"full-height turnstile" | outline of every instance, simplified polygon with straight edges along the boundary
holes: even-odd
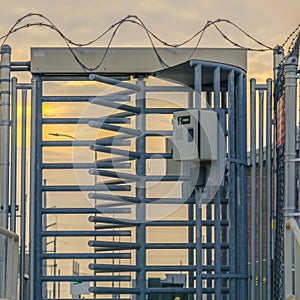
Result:
[[[195,59],[183,62],[187,49],[161,50],[172,63],[171,67],[163,69],[154,62],[147,49],[113,50],[107,61],[92,74],[81,68],[67,49],[32,49],[31,70],[33,76],[31,114],[31,193],[30,197],[31,213],[31,299],[68,298],[63,290],[64,282],[76,283],[90,282],[90,295],[85,299],[149,299],[157,295],[176,295],[193,299],[247,299],[247,248],[246,133],[245,50],[236,50],[200,51],[193,55]],[[173,112],[189,108],[208,108],[209,106],[218,113],[219,122],[225,136],[226,148],[225,169],[220,186],[216,187],[214,194],[193,192],[184,199],[180,185],[190,181],[183,162],[180,173],[171,175],[166,173],[167,161],[172,159],[172,154],[164,145],[166,137],[172,137],[171,122]],[[100,90],[104,85],[118,85],[119,91],[103,94],[60,94],[61,83],[98,81]],[[146,281],[151,277],[161,277],[167,273],[186,274],[186,285],[175,287],[149,287]],[[55,132],[56,136],[65,137],[61,140],[49,139],[47,125],[76,127],[77,134],[73,135]],[[102,56],[104,49],[76,50],[78,58],[88,63]],[[70,266],[73,260],[79,261],[81,266],[87,266],[82,274],[73,273],[62,266]],[[79,113],[78,107],[87,102],[94,112],[100,110],[99,116],[91,116],[85,112]],[[62,148],[73,149],[73,160],[67,161],[60,159],[59,153]],[[168,93],[181,99],[174,103],[157,101],[157,97],[165,98]],[[154,175],[149,166],[150,161],[161,166],[162,173]],[[151,85],[151,76],[168,80],[163,85]],[[78,225],[89,217],[91,228],[83,230]],[[92,153],[85,162],[79,148]],[[95,132],[93,139],[88,133],[84,137],[84,126]],[[52,90],[46,91],[50,82],[58,82],[58,86]],[[53,111],[51,118],[45,113],[48,105],[52,105]],[[74,169],[77,173],[75,184],[69,172]],[[161,125],[153,124],[154,116],[162,119]],[[52,252],[47,251],[47,245],[55,242],[55,247]],[[59,223],[74,224],[74,228],[59,226]],[[53,216],[59,216],[59,222],[52,226]],[[148,150],[158,144],[163,150]],[[55,282],[54,284],[50,295],[44,292]],[[46,152],[52,153],[51,159],[45,160]],[[176,232],[184,233],[181,240],[176,236]],[[58,274],[59,265],[64,272]],[[49,265],[53,266],[50,274]],[[133,78],[130,83],[125,80]],[[72,116],[73,111],[78,115]]]

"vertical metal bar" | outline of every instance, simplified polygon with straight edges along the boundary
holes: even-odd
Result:
[[[251,153],[250,151],[251,157],[251,216],[251,230],[250,253],[251,257],[250,262],[250,296],[253,300],[255,296],[256,280],[256,88],[255,90],[256,80],[251,78],[250,83],[250,98],[251,112],[250,110],[251,118]]]
[[[8,229],[9,189],[9,147],[10,143],[9,141],[10,119],[10,71],[11,67],[10,63],[11,53],[11,49],[7,44],[1,47],[1,67],[0,71],[1,87],[0,126],[0,200],[0,226]],[[5,292],[6,280],[5,276],[6,272],[6,258],[7,254],[6,247],[6,239],[4,236],[0,236],[0,249],[3,249],[0,253],[0,297],[5,298]]]
[[[42,239],[41,235],[42,227],[42,166],[42,103],[41,99],[42,97],[42,81],[38,76],[36,79],[36,116],[36,122],[34,125],[36,126],[35,133],[36,136],[35,141],[35,165],[31,172],[35,172],[35,200],[34,198],[35,205],[33,213],[33,222],[35,223],[34,228],[34,247],[33,251],[34,259],[34,264],[33,266],[34,270],[33,277],[30,279],[34,281],[33,288],[33,299],[42,299],[42,261],[41,257],[42,247]]]
[[[222,230],[221,236],[222,236],[221,242],[223,243],[227,243],[228,241],[228,230],[227,226],[223,226],[221,230]],[[221,96],[221,105],[223,111],[227,108],[227,93],[226,91],[222,91]],[[224,265],[224,266],[228,264],[228,250],[226,249],[222,249],[222,257],[221,264]],[[228,216],[228,212],[227,210],[228,206],[224,203],[221,208],[222,220],[227,220]],[[220,120],[221,124],[224,134],[227,130],[226,114],[224,113],[221,122]],[[221,189],[222,192],[221,197],[225,198],[226,196],[227,198],[226,182],[226,178],[224,178],[224,184],[222,188]],[[229,280],[225,279],[222,282],[222,286],[227,286],[228,281]],[[228,294],[224,294],[226,295],[223,295],[222,299],[225,300],[229,299]],[[225,143],[227,142],[225,138]],[[226,145],[225,148],[226,150]]]
[[[24,279],[25,271],[25,261],[26,239],[26,225],[27,221],[26,212],[26,168],[27,154],[26,147],[27,125],[27,115],[26,111],[27,105],[27,89],[22,89],[22,126],[21,155],[21,236],[20,259],[20,299],[25,300],[24,288],[25,286],[25,277]]]
[[[212,253],[212,249],[207,248],[203,252],[205,253],[206,259],[206,265],[211,266],[213,265]],[[206,215],[206,219],[208,220],[212,220],[212,203],[208,203],[205,208]],[[208,243],[212,243],[212,226],[206,226],[206,242]],[[212,105],[212,93],[213,92],[210,91],[206,92],[206,107],[210,109]],[[214,282],[210,278],[206,280],[206,284],[207,288],[212,288],[212,283]],[[211,300],[212,298],[212,294],[207,294],[207,300]],[[212,272],[208,270],[207,274],[212,274]]]
[[[238,118],[239,133],[237,142],[238,148],[238,158],[243,162],[239,166],[239,211],[238,215],[241,221],[243,219],[241,226],[238,226],[239,256],[239,265],[240,273],[242,277],[240,280],[240,290],[239,295],[241,299],[247,299],[248,295],[248,281],[247,277],[248,271],[248,233],[247,226],[248,222],[247,205],[247,189],[246,168],[245,163],[247,159],[247,122],[246,124],[247,116],[246,89],[246,79],[244,74],[240,73],[238,76],[237,89],[237,102],[238,108],[237,112]]]
[[[194,204],[188,204],[188,220],[193,222],[194,218]],[[188,230],[188,242],[190,243],[194,243],[194,227],[189,225]],[[188,252],[188,263],[189,267],[194,265],[194,249],[189,249]],[[194,273],[193,271],[189,271],[188,276],[188,287],[193,289],[194,285]],[[188,96],[188,107],[193,109],[194,105],[194,93],[189,91]],[[188,169],[188,162],[182,162],[186,172],[184,175],[187,175]],[[193,300],[194,299],[194,295],[193,294],[189,294],[188,296],[189,300]]]
[[[271,266],[272,262],[271,254],[272,240],[271,236],[272,232],[272,217],[271,213],[272,209],[272,80],[267,78],[267,88],[266,125],[267,126],[266,131],[266,168],[267,166],[266,174],[266,178],[267,190],[266,188],[267,197],[266,202],[267,200],[266,225],[266,242],[267,244],[266,249],[267,253],[266,262],[267,266],[266,267],[266,290],[267,294],[266,296],[266,300],[272,300],[272,285],[271,287],[272,279],[272,270]]]
[[[195,108],[200,109],[201,107],[201,101],[202,83],[202,68],[201,64],[197,64],[194,71],[195,73],[194,83],[195,87]]]
[[[259,220],[259,257],[258,261],[259,267],[259,300],[263,300],[263,182],[263,149],[264,147],[263,142],[264,136],[263,132],[264,128],[264,91],[259,89],[259,196],[259,201],[258,206],[259,212],[258,216]]]
[[[42,239],[41,235],[42,227],[42,182],[43,175],[42,170],[42,142],[43,138],[42,131],[42,91],[43,87],[42,80],[38,78],[37,85],[37,145],[37,159],[36,163],[37,183],[36,187],[37,191],[37,196],[36,201],[37,205],[35,211],[36,233],[36,239],[37,241],[35,250],[37,259],[35,269],[36,267],[36,273],[37,277],[35,281],[36,287],[36,298],[38,299],[42,297],[42,283],[41,279],[42,275],[42,258],[41,260],[42,252]]]
[[[202,254],[202,213],[201,194],[202,192],[199,187],[195,187],[195,198],[196,220],[196,300],[202,300]],[[201,105],[202,80],[202,66],[199,64],[195,66],[194,84],[195,88],[195,108],[200,109]]]
[[[201,203],[202,188],[196,187],[195,190],[196,212],[196,300],[201,300],[203,299],[202,288],[202,201]]]
[[[14,232],[16,232],[16,189],[17,179],[16,181],[17,175],[17,86],[16,88],[17,82],[17,78],[13,77],[15,78],[12,78],[12,88],[11,86],[12,94],[12,100],[11,98],[12,105],[11,103],[12,107],[11,113],[12,111],[11,126],[11,169],[10,200],[11,205],[10,226],[10,230]]]
[[[293,286],[292,265],[292,255],[291,257],[292,249],[292,232],[290,226],[287,226],[286,222],[285,221],[284,232],[284,242],[285,262],[285,268],[284,289],[284,295],[285,295],[284,299],[294,299],[289,297],[293,294]]]
[[[136,186],[136,197],[142,202],[137,205],[136,215],[137,213],[137,219],[140,223],[136,230],[136,242],[142,246],[136,250],[136,264],[141,268],[137,273],[136,284],[139,289],[140,287],[141,293],[137,295],[137,300],[142,300],[146,299],[146,272],[145,268],[146,264],[146,227],[145,223],[146,219],[146,184],[144,179],[141,179]],[[141,89],[136,95],[136,106],[140,108],[141,112],[136,118],[136,128],[141,131],[141,135],[137,138],[136,143],[136,151],[140,153],[141,157],[136,160],[136,175],[145,178],[146,173],[146,161],[145,157],[146,149],[146,138],[145,134],[146,128],[146,115],[145,117],[146,106],[145,81],[142,79],[138,79],[137,85]]]
[[[296,57],[291,57],[287,59],[285,66],[285,111],[286,115],[285,120],[285,148],[284,152],[285,160],[285,192],[284,196],[285,202],[285,213],[290,214],[294,213],[295,209],[296,195],[296,173],[295,164],[294,160],[296,156],[296,102],[297,86],[296,77],[297,71],[298,61]],[[288,275],[291,271],[285,267],[285,277],[287,280]],[[286,251],[284,254],[286,262],[287,257],[293,254]],[[286,215],[285,218],[286,220],[292,216]],[[285,280],[285,285],[289,284]]]
[[[215,228],[214,232],[215,250],[214,256],[215,272],[216,276],[215,283],[215,299],[217,300],[221,299],[221,280],[219,275],[221,275],[221,244],[220,238],[221,234],[220,227],[221,229],[220,220],[220,190],[218,189],[215,196],[214,203],[214,210]],[[213,82],[214,90],[214,109],[217,110],[220,108],[220,67],[216,67],[214,71],[214,78]]]
[[[30,282],[29,280],[30,287],[29,292],[30,300],[35,300],[35,294],[34,290],[35,284],[34,278],[36,277],[35,272],[36,274],[35,267],[36,260],[35,249],[35,243],[37,242],[35,238],[35,223],[36,191],[36,155],[37,151],[36,146],[37,142],[36,123],[36,117],[37,95],[37,81],[34,77],[32,80],[31,105],[31,124],[30,129],[31,133],[30,152],[30,236]]]
[[[54,259],[53,268],[53,275],[56,276],[57,265],[57,261],[55,257]],[[53,281],[53,298],[57,299],[56,298],[56,286],[57,282],[55,281]],[[55,236],[54,239],[54,247],[53,251],[55,255],[57,251],[57,236]]]
[[[207,249],[209,248],[205,249],[206,257],[206,265],[211,266],[213,265],[212,253],[212,249]],[[210,225],[206,226],[206,242],[208,243],[212,243],[212,226],[208,226]],[[212,220],[212,203],[208,203],[205,208],[206,210],[206,219],[208,220]],[[207,279],[206,282],[206,284],[208,288],[212,288],[212,279]],[[211,300],[212,298],[212,294],[208,294],[207,296],[207,300]],[[211,270],[206,273],[211,274],[212,274]]]
[[[229,264],[230,274],[236,274],[236,210],[236,169],[235,164],[231,163],[229,170],[229,210],[230,220],[229,239],[230,243]],[[228,85],[229,107],[229,157],[235,158],[236,154],[235,148],[236,146],[236,138],[235,134],[236,130],[235,117],[235,99],[234,76],[234,70],[231,70],[228,75]],[[229,287],[230,291],[229,296],[230,299],[237,299],[236,290],[236,279],[231,277]]]
[[[47,275],[47,261],[46,259],[42,261],[42,275],[45,276]],[[46,237],[43,237],[42,240],[42,251],[43,253],[47,253],[47,241]],[[43,231],[46,231],[47,229],[47,215],[45,214],[44,213],[42,223]],[[43,298],[47,298],[47,282],[43,282],[42,285],[43,293]],[[44,192],[43,197],[43,208],[47,208],[47,192]],[[47,179],[44,179],[43,182],[44,186],[48,185],[47,184]]]

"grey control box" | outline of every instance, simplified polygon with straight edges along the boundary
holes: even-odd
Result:
[[[218,159],[218,119],[216,111],[201,109],[189,109],[173,113],[173,159],[181,161],[186,160],[213,161]]]

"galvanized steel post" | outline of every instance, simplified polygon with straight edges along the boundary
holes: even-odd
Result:
[[[140,269],[136,272],[137,276],[136,281],[137,287],[140,288],[140,292],[137,296],[137,300],[142,300],[146,299],[146,200],[146,184],[145,180],[146,174],[146,127],[146,114],[145,116],[146,105],[145,82],[142,78],[137,80],[137,87],[140,87],[140,91],[136,94],[136,105],[140,110],[140,114],[136,116],[136,126],[137,130],[140,130],[140,135],[136,140],[136,152],[141,155],[136,161],[136,175],[140,177],[140,180],[136,184],[136,196],[140,202],[137,205],[136,217],[139,224],[136,228],[136,242],[142,246],[136,250],[136,264]]]
[[[202,289],[202,256],[203,258],[202,249],[202,205],[201,200],[202,188],[198,187],[195,187],[195,198],[196,220],[196,260],[196,300],[203,300]],[[200,109],[201,107],[201,103],[202,81],[202,68],[201,63],[195,66],[194,84],[195,86],[195,108]]]
[[[296,170],[295,166],[296,150],[296,93],[297,83],[296,78],[298,62],[296,57],[291,57],[287,59],[285,66],[285,111],[286,115],[285,122],[285,150],[284,154],[285,158],[285,192],[284,196],[285,202],[285,220],[292,218],[295,211],[296,197]],[[285,270],[285,290],[290,291],[293,287],[291,277],[292,270],[286,267]],[[285,251],[284,256],[286,261],[288,256],[293,255],[289,251],[289,243],[285,243]]]
[[[285,210],[287,219],[293,212],[294,214],[295,206],[296,182],[295,162],[294,160],[296,156],[296,90],[297,84],[296,79],[297,67],[298,63],[296,57],[288,58],[285,64],[285,111],[286,115],[285,122],[285,128],[286,132],[285,141],[285,188]]]
[[[10,61],[11,55],[11,49],[8,45],[4,45],[1,49],[0,81],[1,87],[0,94],[1,98],[0,113],[0,184],[0,226],[1,226],[7,229],[8,227],[9,196],[9,151],[10,113],[10,79],[11,65]],[[7,255],[6,250],[6,239],[4,236],[0,236],[0,249],[2,249],[0,253],[0,298],[5,298],[5,290],[6,282],[5,278],[6,266],[6,259]]]

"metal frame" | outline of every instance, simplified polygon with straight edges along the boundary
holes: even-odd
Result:
[[[136,300],[145,300],[148,294],[168,294],[172,292],[189,295],[189,299],[216,299],[247,299],[248,276],[247,271],[247,234],[246,151],[246,78],[245,71],[237,67],[220,63],[194,60],[188,63],[194,79],[193,88],[180,84],[172,86],[147,86],[144,77],[139,75],[135,84],[124,82],[97,74],[47,75],[35,73],[30,85],[19,86],[23,91],[23,105],[26,101],[25,92],[27,88],[31,89],[30,202],[30,299],[45,299],[42,291],[44,282],[68,282],[80,280],[94,282],[91,292],[97,294],[119,295],[123,300],[129,293],[137,296]],[[218,112],[219,120],[226,137],[228,152],[227,165],[223,184],[206,207],[202,207],[202,190],[198,189],[185,203],[188,213],[184,220],[159,220],[150,222],[147,218],[147,206],[157,200],[146,195],[147,181],[185,182],[189,178],[186,170],[178,176],[164,175],[160,177],[146,174],[146,161],[157,154],[164,160],[172,159],[171,153],[146,153],[147,137],[156,136],[169,137],[173,132],[163,129],[157,131],[147,130],[147,115],[152,114],[172,115],[178,108],[147,108],[147,98],[154,92],[185,92],[188,99],[187,108],[205,108],[202,98],[206,97],[212,108]],[[84,96],[44,96],[43,83],[54,81],[77,81],[86,81],[93,80],[112,85],[116,84],[125,89],[124,94],[107,97],[97,97],[90,101],[97,105],[117,108],[123,112],[104,119],[53,118],[49,119],[43,117],[42,108],[44,103],[57,103],[57,108],[63,102],[79,103],[88,101],[90,97]],[[107,214],[112,216],[116,213],[128,214],[128,205],[136,205],[136,219],[131,221],[104,217],[97,208],[76,207],[53,208],[43,207],[43,194],[74,192],[79,193],[83,190],[90,191],[90,198],[100,204],[108,200],[114,200],[116,205],[101,208]],[[43,141],[43,124],[88,124],[94,128],[118,133],[117,139],[106,138],[94,141]],[[111,155],[111,159],[82,164],[62,163],[44,163],[43,158],[43,147],[67,147],[88,146],[96,153],[107,153]],[[43,170],[65,170],[73,168],[89,169],[91,176],[110,177],[114,184],[95,184],[91,186],[55,185],[43,185]],[[91,275],[79,276],[50,276],[44,273],[43,264],[52,259],[88,259],[94,262],[90,263]],[[65,236],[80,237],[91,237],[89,244],[92,248],[90,253],[46,253],[43,244],[43,238]],[[43,217],[57,214],[90,215],[90,220],[95,226],[95,230],[61,230],[51,231],[43,226]],[[183,249],[187,251],[188,265],[147,265],[146,255],[149,249]],[[147,288],[147,274],[151,272],[169,272],[183,272],[188,275],[188,283],[186,288]],[[187,227],[187,243],[152,243],[147,240],[147,229],[154,227],[169,227]],[[131,190],[130,182],[136,182],[134,196],[114,196],[106,191],[125,192]],[[182,198],[162,198],[159,205],[181,203]],[[129,169],[131,164],[135,165],[135,174],[130,174],[112,169]],[[135,256],[135,265],[127,265],[121,261],[128,258]],[[135,105],[122,104],[129,100],[128,95],[135,97]],[[135,129],[122,126],[134,120],[136,125]],[[135,150],[124,150],[132,141],[135,141]],[[129,235],[133,235],[133,242],[122,241]],[[207,231],[207,241],[202,240],[203,231]],[[109,282],[106,286],[97,286],[98,282]],[[168,74],[162,70],[158,76],[163,77]],[[15,155],[15,144],[12,148],[12,159]],[[111,237],[110,241],[101,239],[102,236]],[[132,279],[136,279],[136,287],[131,283]],[[18,64],[28,71],[27,65]],[[14,79],[14,87],[19,87]]]
[[[272,257],[271,253],[272,245],[272,218],[271,214],[272,210],[272,150],[273,146],[272,133],[272,109],[273,105],[272,100],[272,80],[268,78],[266,84],[257,84],[255,79],[250,79],[250,96],[251,108],[250,112],[251,118],[251,176],[250,184],[251,190],[251,200],[250,205],[251,215],[250,260],[250,295],[251,299],[273,299],[272,294]],[[262,270],[264,261],[266,262],[266,271]],[[266,279],[266,287],[264,292],[264,276]]]

